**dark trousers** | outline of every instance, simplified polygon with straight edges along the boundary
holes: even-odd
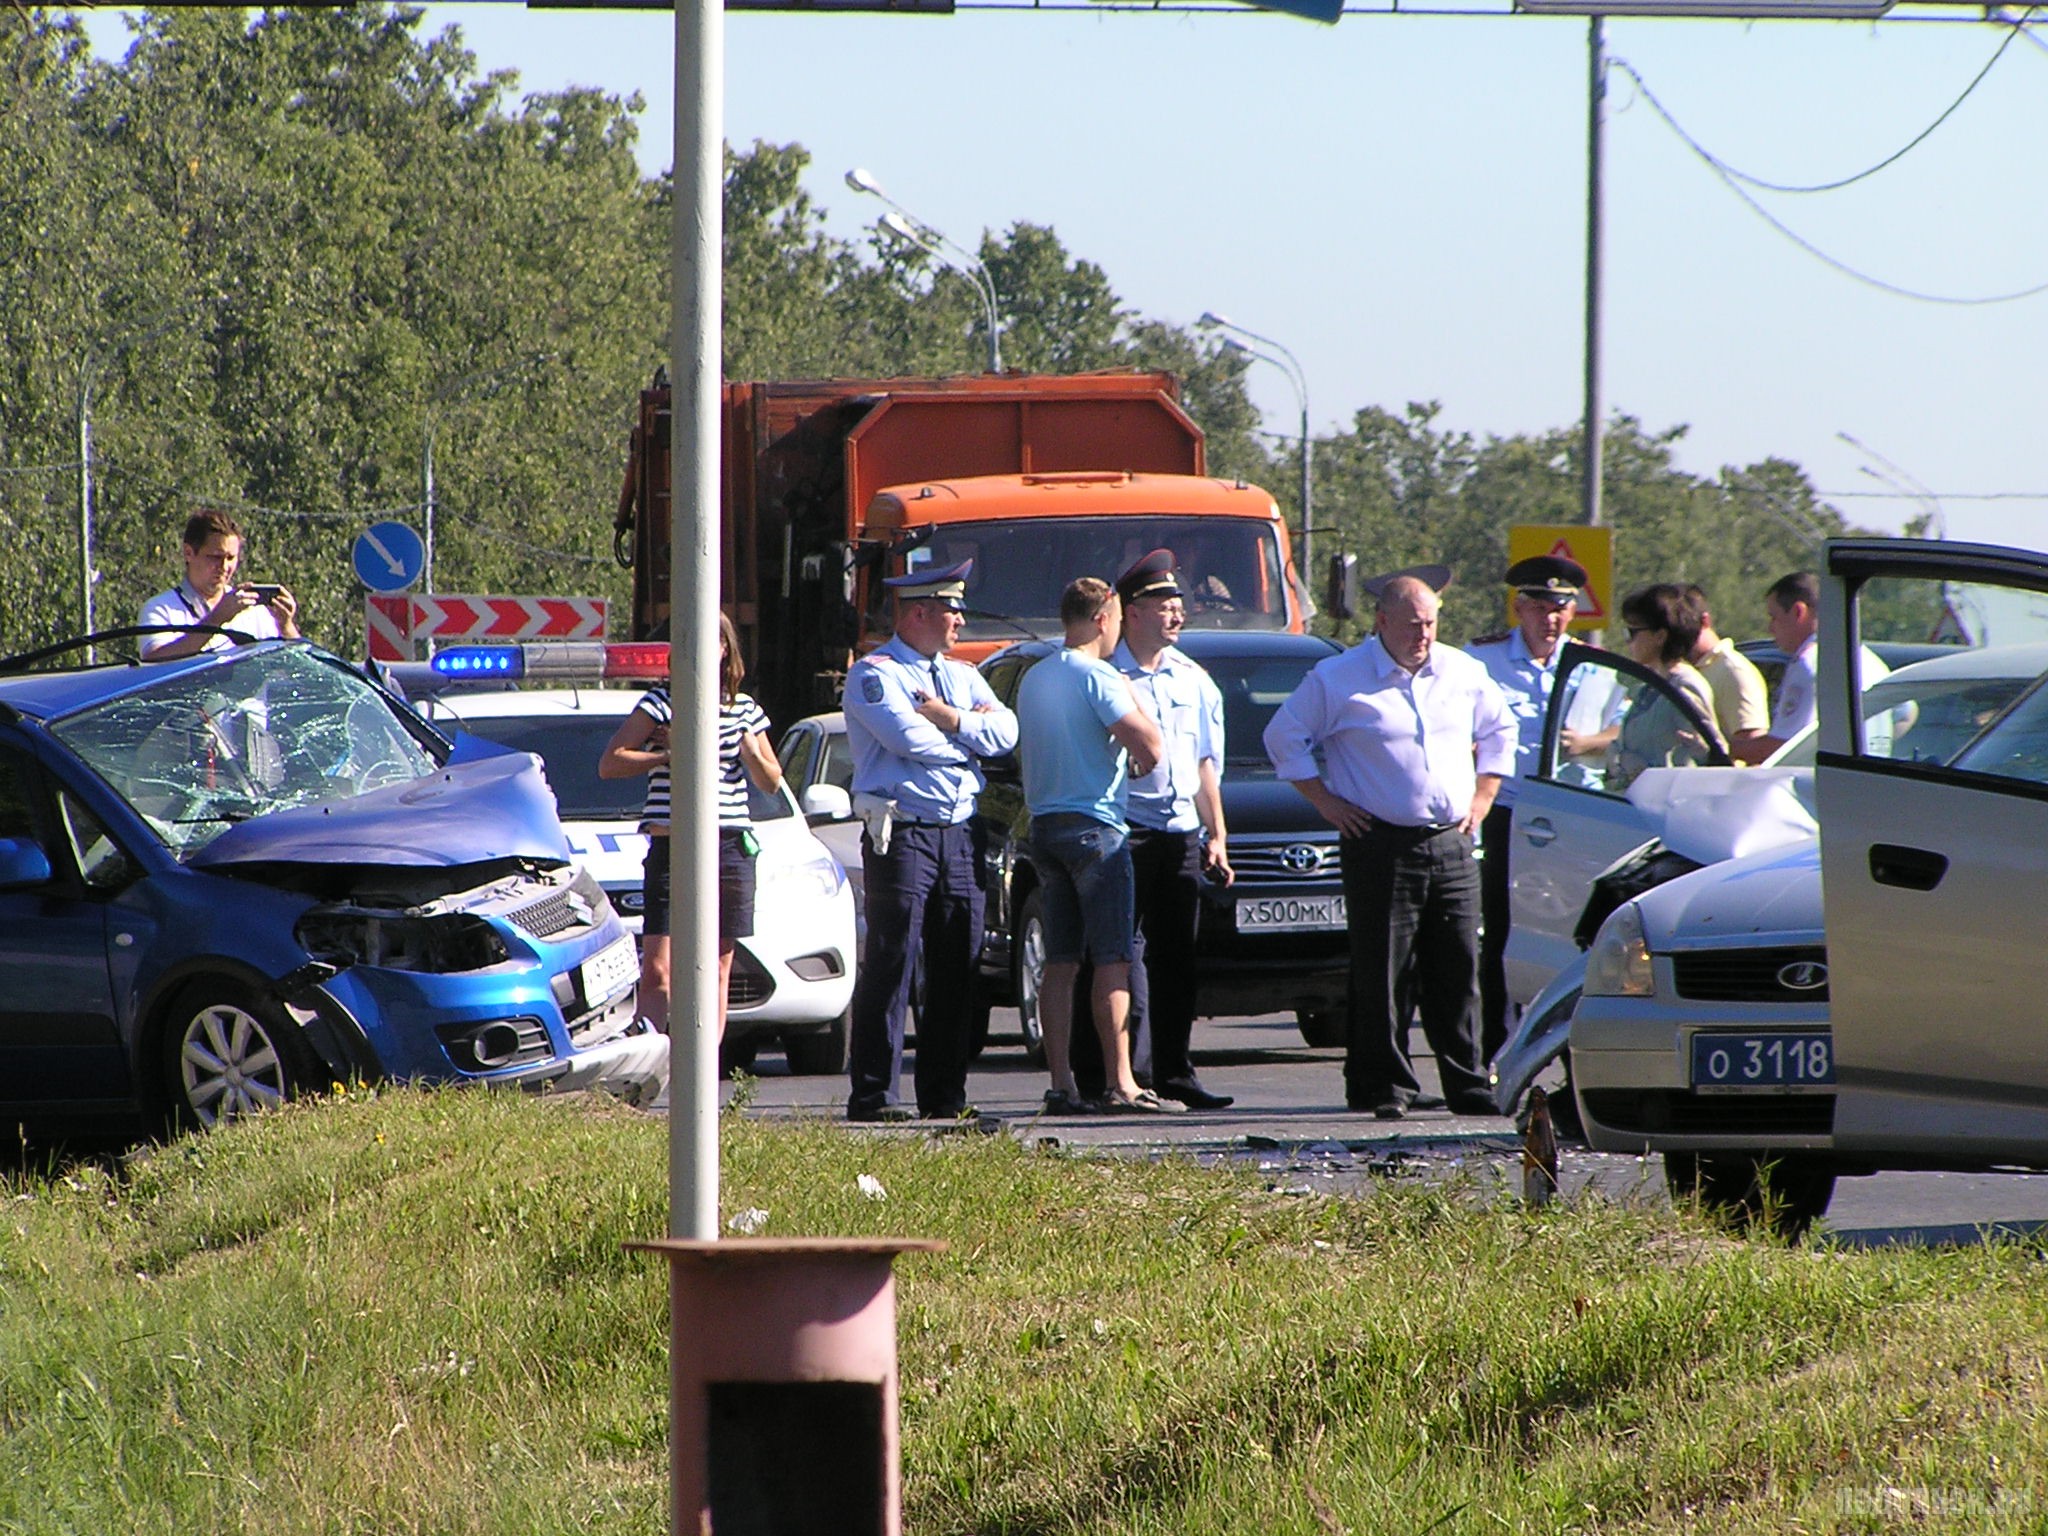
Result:
[[[1135,1060],[1141,1035],[1149,1033],[1152,1083],[1157,1084],[1194,1079],[1189,1050],[1197,1003],[1195,956],[1200,914],[1201,834],[1132,827],[1129,846],[1134,868],[1136,933],[1131,972],[1130,1024]],[[1106,1083],[1099,1042],[1092,1027],[1091,968],[1084,966],[1077,980],[1071,1050],[1077,1084],[1085,1094],[1098,1097]]]
[[[1340,854],[1348,914],[1351,996],[1345,1074],[1347,1104],[1361,1108],[1412,1101],[1420,1090],[1405,1050],[1405,1010],[1410,997],[1418,1004],[1424,1033],[1437,1059],[1443,1093],[1452,1104],[1490,1097],[1478,1058],[1477,931],[1480,905],[1479,876],[1469,841],[1454,828],[1434,832],[1375,821],[1363,836],[1341,838]],[[1413,971],[1406,987],[1402,980],[1412,961]]]
[[[973,972],[983,933],[983,895],[978,881],[977,830],[971,822],[944,828],[896,823],[887,854],[877,854],[868,838],[863,836],[866,942],[852,1000],[849,1113],[868,1113],[898,1101],[906,1016],[915,958],[922,952],[925,982],[914,1068],[917,1109],[924,1116],[949,1119],[965,1107]]]
[[[1510,845],[1513,822],[1512,806],[1494,805],[1482,826],[1480,964],[1481,1030],[1481,1063],[1492,1062],[1506,1042],[1510,1026],[1510,1006],[1503,960],[1511,923],[1510,880]]]

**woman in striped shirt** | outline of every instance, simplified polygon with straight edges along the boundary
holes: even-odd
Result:
[[[737,633],[730,619],[721,612],[719,744],[719,1037],[723,1037],[732,961],[736,941],[753,933],[757,842],[747,810],[747,779],[768,794],[780,791],[781,768],[767,737],[768,718],[754,699],[738,690],[745,673]],[[666,686],[649,690],[622,722],[600,760],[599,776],[613,779],[647,775],[650,780],[639,826],[650,837],[644,870],[645,907],[642,938],[642,972],[638,1001],[641,1013],[665,1032],[670,1014],[670,700]]]

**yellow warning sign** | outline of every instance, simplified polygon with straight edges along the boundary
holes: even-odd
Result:
[[[1509,528],[1508,565],[1533,556],[1555,555],[1571,559],[1587,570],[1587,583],[1581,594],[1570,629],[1580,632],[1604,629],[1614,612],[1613,573],[1613,529],[1609,526],[1565,525],[1514,525]],[[1507,621],[1514,623],[1512,591],[1507,598]]]

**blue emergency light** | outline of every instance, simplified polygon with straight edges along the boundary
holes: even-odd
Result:
[[[430,663],[438,674],[452,678],[522,680],[658,679],[668,677],[670,663],[668,642],[631,642],[612,644],[597,642],[550,642],[527,644],[453,646],[437,652]]]

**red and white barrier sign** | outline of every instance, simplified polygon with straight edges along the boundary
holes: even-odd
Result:
[[[369,595],[366,600],[368,654],[375,660],[393,661],[417,659],[423,642],[516,642],[530,640],[605,640],[608,621],[608,601],[599,597],[509,596],[398,593]]]

